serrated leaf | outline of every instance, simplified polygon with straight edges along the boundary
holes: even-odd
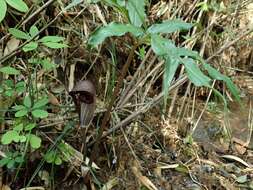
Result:
[[[112,22],[106,26],[98,28],[95,32],[93,32],[88,41],[88,44],[94,47],[100,44],[108,37],[117,36],[121,36],[129,32],[135,36],[137,37],[140,36],[144,34],[142,29],[133,25],[129,24],[124,24],[116,23]]]
[[[126,6],[127,11],[128,9],[128,14],[131,22],[134,26],[141,27],[145,20],[145,0],[128,0]]]
[[[15,117],[22,117],[28,114],[28,110],[26,109],[21,109],[23,110],[19,110],[19,111],[15,113]]]
[[[184,58],[186,59],[182,59],[182,63],[183,63],[186,69],[187,75],[192,83],[196,86],[203,86],[210,87],[209,83],[211,79],[202,73],[202,72],[194,61],[193,59],[189,58]]]
[[[36,42],[29,42],[29,43],[24,46],[23,46],[22,50],[25,52],[31,51],[37,49],[38,45],[38,43]]]
[[[33,134],[30,134],[28,138],[29,138],[29,141],[32,148],[36,149],[40,147],[41,145],[41,138]]]
[[[26,4],[23,0],[5,0],[8,4],[9,5],[15,9],[21,12],[27,12],[28,10],[28,6]]]
[[[29,95],[28,95],[24,98],[23,103],[27,108],[30,108],[32,104],[31,99]]]
[[[168,20],[163,22],[159,24],[154,24],[149,27],[147,31],[147,32],[151,34],[160,33],[171,33],[182,30],[189,30],[193,25],[189,23],[187,23],[181,20],[175,19],[177,20]]]
[[[8,29],[11,34],[15,37],[19,39],[23,39],[27,40],[31,39],[30,35],[22,31],[15,28],[10,28]]]
[[[176,47],[172,41],[159,36],[159,35],[154,34],[152,35],[151,36],[151,46],[154,52],[159,56],[171,55],[173,53],[169,53],[170,50],[171,52],[171,50],[176,48]]]
[[[0,24],[1,22],[5,17],[7,10],[7,6],[5,1],[4,0],[0,0],[0,11],[1,9],[0,14]]]
[[[29,131],[36,127],[36,124],[34,123],[29,123],[29,124],[25,126],[24,130],[27,131]]]
[[[31,26],[29,30],[29,34],[30,34],[32,38],[36,36],[39,32],[38,28],[34,25],[32,26]]]
[[[19,75],[20,73],[21,72],[16,69],[10,66],[5,66],[7,67],[2,67],[0,68],[0,72],[5,73],[3,74],[15,75]]]
[[[13,141],[18,139],[19,137],[19,136],[18,132],[14,130],[11,130],[7,132],[2,136],[1,140],[2,144],[9,144]]]
[[[49,101],[47,97],[45,97],[41,99],[36,102],[35,103],[33,107],[33,109],[40,108],[46,105]]]
[[[36,118],[46,118],[48,116],[48,112],[44,110],[38,109],[32,111],[32,115]]]
[[[163,77],[163,84],[164,100],[164,107],[166,107],[168,92],[170,85],[177,69],[180,63],[179,60],[168,56],[165,61],[165,69]]]
[[[59,36],[46,36],[42,37],[39,41],[40,42],[44,42],[42,43],[49,42],[59,42],[64,40],[66,38]]]
[[[45,47],[46,46],[53,49],[64,48],[69,46],[67,45],[62,43],[52,42],[44,42],[42,43]]]

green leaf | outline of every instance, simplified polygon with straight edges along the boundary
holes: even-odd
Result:
[[[22,31],[15,28],[9,28],[9,32],[15,37],[19,39],[23,39],[27,40],[31,39],[30,35]]]
[[[26,125],[24,130],[27,131],[29,131],[36,127],[36,124],[34,123],[28,123],[30,124]]]
[[[33,134],[30,134],[28,139],[29,139],[30,144],[33,149],[37,149],[38,148],[41,146],[41,138]]]
[[[187,23],[181,20],[175,19],[177,20],[169,20],[165,21],[160,24],[154,24],[149,27],[147,31],[147,32],[151,34],[158,33],[172,33],[181,30],[189,30],[193,25],[189,23]]]
[[[180,63],[178,59],[173,59],[175,58],[171,57],[168,56],[165,61],[165,69],[163,77],[163,84],[164,100],[164,104],[165,106],[163,107],[166,107],[168,92],[170,85],[177,69]]]
[[[9,160],[8,165],[7,163],[7,168],[10,169],[14,167],[15,165],[15,160]]]
[[[23,157],[21,156],[19,156],[15,158],[15,162],[19,163],[23,163],[24,161]]]
[[[217,70],[210,65],[205,63],[203,64],[204,68],[208,71],[208,73],[213,79],[222,80],[224,79],[224,75],[223,75]]]
[[[116,23],[112,22],[106,26],[99,28],[93,32],[88,41],[88,44],[94,47],[102,43],[107,37],[116,36],[121,36],[129,32],[135,36],[137,37],[142,35],[144,34],[142,29],[138,27],[136,27],[130,24],[124,24]]]
[[[27,12],[28,10],[28,6],[26,4],[23,0],[5,0],[8,4],[9,5],[15,9],[21,12]]]
[[[43,59],[41,62],[41,64],[43,68],[44,69],[48,71],[50,71],[55,68],[56,68],[56,64],[55,64],[48,59]]]
[[[47,97],[45,97],[41,99],[36,102],[35,103],[33,107],[33,109],[40,108],[46,105],[49,101]]]
[[[174,41],[169,40],[159,36],[159,35],[154,34],[152,35],[151,36],[151,46],[154,52],[159,56],[171,55],[173,53],[169,53],[170,50],[171,52],[171,50],[176,48],[176,47],[173,42]]]
[[[25,46],[21,49],[25,52],[31,51],[37,49],[38,45],[38,43],[36,42],[29,42],[29,43],[25,45]]]
[[[217,70],[210,65],[205,63],[203,65],[206,70],[207,70],[209,75],[213,78],[215,79],[224,81],[229,90],[235,98],[236,100],[236,101],[240,102],[240,92],[239,90],[231,80],[230,78],[222,74]]]
[[[4,67],[2,67],[0,68],[0,72],[5,73],[3,74],[15,75],[19,75],[20,73],[21,72],[16,69],[12,67],[8,66]]]
[[[239,90],[234,84],[229,77],[224,76],[224,77],[223,81],[225,82],[227,87],[228,87],[229,90],[235,98],[236,100],[236,101],[240,102],[241,101],[240,98],[240,92]]]
[[[2,144],[3,144],[7,145],[5,144],[10,144],[12,141],[17,140],[19,139],[19,135],[17,131],[13,130],[11,130],[7,132],[2,136],[1,140]]]
[[[36,36],[39,32],[38,28],[34,25],[32,26],[31,26],[29,30],[29,34],[30,34],[32,38]]]
[[[44,110],[38,109],[32,111],[32,115],[36,118],[46,118],[48,116],[48,112]]]
[[[29,95],[27,95],[24,99],[23,104],[28,108],[30,108],[32,106],[31,99]]]
[[[20,136],[19,137],[19,142],[24,143],[22,142],[26,142],[26,136],[22,135]]]
[[[43,43],[48,42],[59,42],[64,40],[66,38],[59,36],[45,36],[43,37],[38,41]]]
[[[8,158],[4,158],[0,160],[0,167],[2,167],[6,165],[8,164],[6,163],[8,163],[10,159]]]
[[[12,129],[14,130],[18,132],[18,131],[22,131],[23,129],[24,128],[22,123],[17,125]]]
[[[182,59],[182,61],[186,69],[187,74],[189,78],[194,85],[197,86],[203,86],[210,87],[209,83],[211,79],[202,73],[202,72],[194,61],[193,59],[189,58],[184,58],[186,59]]]
[[[83,2],[82,0],[71,0],[73,1],[64,8],[65,11],[73,7],[74,7],[79,4]]]
[[[141,27],[145,20],[145,0],[128,0],[126,6],[127,11],[128,9],[128,13],[131,23],[132,24],[137,27]]]
[[[54,161],[55,164],[57,165],[61,165],[62,163],[62,159],[58,156],[57,155]]]
[[[55,155],[56,153],[52,151],[48,152],[47,152],[44,157],[47,162],[49,163],[53,163],[54,161]]]
[[[13,105],[13,109],[18,110],[16,111],[26,109],[26,107],[22,105],[15,105],[14,107]]]
[[[15,117],[22,117],[27,115],[28,114],[28,110],[25,108],[26,109],[19,110],[19,111],[15,113]]]
[[[7,6],[5,0],[0,0],[0,24],[1,22],[5,17],[7,10]]]
[[[69,46],[67,45],[62,43],[52,42],[44,42],[42,43],[45,47],[46,46],[53,49],[64,48]]]

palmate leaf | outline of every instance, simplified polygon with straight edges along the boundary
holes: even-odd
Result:
[[[146,15],[145,14],[145,0],[128,0],[126,4],[126,9],[128,10],[128,14],[132,25],[139,27],[144,23]]]
[[[175,19],[177,20],[168,20],[163,22],[159,24],[154,24],[149,27],[147,31],[147,32],[151,34],[162,33],[171,33],[182,30],[189,30],[193,25],[189,23],[187,23],[181,20]]]
[[[89,39],[88,44],[94,47],[102,43],[107,37],[116,36],[121,36],[129,32],[135,36],[137,37],[142,35],[144,34],[142,29],[133,25],[129,24],[124,24],[116,23],[112,22],[106,26],[99,28],[91,35]]]

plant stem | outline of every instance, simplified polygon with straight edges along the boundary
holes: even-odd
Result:
[[[126,62],[123,67],[120,73],[120,78],[119,76],[118,82],[113,93],[111,100],[108,106],[104,116],[102,122],[101,126],[98,131],[97,139],[96,139],[94,147],[92,151],[90,160],[89,165],[90,166],[95,159],[98,151],[98,147],[103,133],[111,116],[111,111],[115,101],[118,96],[119,92],[126,74],[131,63],[133,59],[135,50],[137,49],[138,45],[138,43],[135,43],[131,50]]]

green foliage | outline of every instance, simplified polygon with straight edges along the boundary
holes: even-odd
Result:
[[[40,58],[32,58],[27,61],[30,63],[36,65],[41,65],[43,69],[47,70],[45,71],[50,71],[55,68],[56,68],[56,65],[51,61],[49,60],[51,59],[45,58],[46,59]]]
[[[3,134],[3,135],[1,139],[2,144],[7,145],[13,143],[13,142],[18,143],[22,143],[29,142],[32,149],[38,149],[41,145],[41,138],[31,133],[31,130],[35,128],[36,126],[36,124],[34,123],[30,123],[24,126],[23,123],[19,123],[15,125],[12,130],[10,130]]]
[[[137,0],[139,1],[133,0],[128,0],[126,3],[126,8],[128,12],[128,14],[130,21],[131,24],[137,27],[141,27],[145,21],[145,16],[146,18],[145,11],[145,0]]]
[[[135,36],[137,37],[142,35],[144,34],[142,29],[138,27],[136,27],[130,24],[125,24],[115,23],[113,22],[104,27],[102,27],[93,32],[89,39],[89,45],[94,46],[96,46],[102,43],[107,37],[116,36],[122,36],[127,33],[129,32]]]
[[[31,100],[30,96],[26,96],[23,101],[23,105],[17,105],[13,107],[16,110],[15,117],[19,117],[28,116],[30,112],[34,118],[46,118],[48,116],[48,112],[45,110],[44,109],[45,106],[48,102],[48,98],[46,97],[43,98],[33,103],[35,104],[33,106]]]
[[[140,45],[143,43],[151,42],[151,47],[155,53],[155,54],[165,60],[165,67],[163,87],[164,95],[164,102],[166,107],[168,91],[171,82],[179,65],[182,64],[186,67],[186,73],[190,81],[196,86],[203,86],[211,88],[210,83],[212,79],[220,80],[224,81],[228,88],[236,99],[239,101],[239,91],[229,78],[223,75],[217,70],[208,65],[198,53],[194,51],[185,48],[177,47],[172,40],[166,39],[161,36],[163,34],[169,34],[177,31],[188,30],[192,28],[193,24],[184,22],[184,21],[177,19],[164,21],[161,23],[156,23],[150,26],[146,29],[141,26],[145,25],[145,0],[137,1],[131,0],[127,1],[105,0],[106,3],[121,10],[123,17],[125,14],[124,10],[127,10],[127,14],[130,20],[130,24],[121,24],[112,22],[106,26],[101,27],[91,34],[88,43],[93,47],[100,44],[108,37],[117,36],[121,36],[129,33],[136,38]],[[201,71],[202,65],[209,75],[209,77]],[[222,96],[218,91],[214,90],[217,95]],[[203,6],[206,4],[199,4],[199,6]],[[224,101],[226,100],[222,97]]]
[[[17,165],[24,162],[23,156],[18,152],[17,151],[15,152],[8,152],[6,153],[6,157],[2,158],[0,161],[0,167],[7,166],[8,169],[15,168],[16,166]]]
[[[41,45],[45,46],[49,48],[56,49],[68,47],[64,42],[64,38],[59,36],[46,36],[39,39],[39,36],[37,36],[39,33],[39,32],[38,28],[34,25],[29,29],[29,33],[27,33],[15,28],[10,28],[9,31],[15,38],[19,39],[28,40],[32,40],[32,41],[26,44],[22,49],[24,52],[35,50]],[[37,37],[35,37],[36,35]],[[36,39],[33,39],[34,38]]]
[[[0,0],[0,24],[1,22],[5,17],[7,10],[7,4],[13,8],[21,12],[25,12],[24,13],[28,11],[28,7],[24,1],[22,0]]]
[[[7,80],[9,79],[5,80],[0,85],[0,93],[5,96],[10,97],[15,95],[16,94],[18,95],[24,92],[25,92],[25,87],[26,89],[25,85],[26,86],[24,81],[17,82],[16,84],[11,80]]]
[[[63,142],[62,142],[58,145],[57,149],[54,149],[48,152],[44,155],[44,157],[47,163],[58,165],[61,165],[65,160],[65,162],[70,160],[73,155],[74,155],[73,148]]]
[[[177,20],[177,19],[175,20],[168,20],[161,22],[163,23],[158,24],[154,24],[150,26],[147,30],[148,33],[153,34],[171,33],[178,31],[185,30],[189,30],[193,25],[189,23],[187,23],[181,20]]]
[[[19,75],[20,73],[18,70],[10,66],[5,66],[7,67],[2,67],[0,68],[0,72],[5,73],[3,74],[14,75]]]

